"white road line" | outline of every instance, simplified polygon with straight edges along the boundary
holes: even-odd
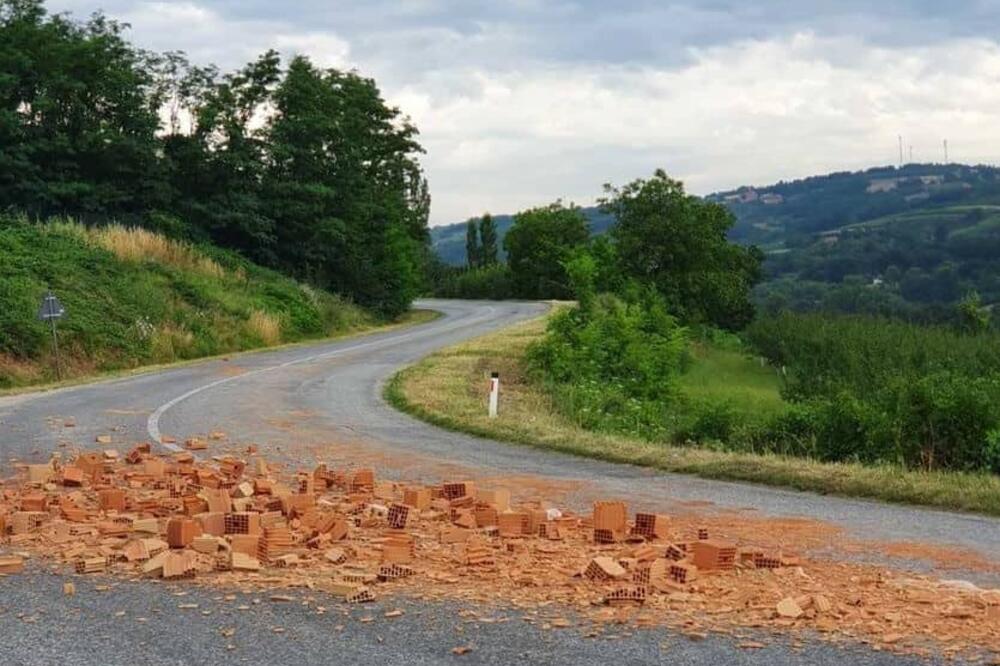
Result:
[[[303,363],[330,358],[368,348],[397,344],[415,337],[422,337],[431,334],[438,334],[466,326],[474,325],[488,320],[494,313],[496,307],[488,306],[481,316],[468,320],[460,319],[450,325],[438,328],[422,329],[399,336],[373,341],[297,359],[217,380],[195,388],[165,403],[152,412],[147,421],[147,431],[152,440],[175,453],[184,450],[174,442],[163,442],[159,422],[163,415],[178,404],[202,392],[224,384],[254,376],[263,373]]]

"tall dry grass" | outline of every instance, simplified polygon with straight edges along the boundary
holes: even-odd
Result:
[[[267,345],[272,346],[281,342],[281,321],[279,317],[260,310],[253,310],[250,315],[246,324],[249,331]]]
[[[97,228],[85,229],[87,238],[98,245],[108,250],[124,261],[137,262],[150,261],[173,266],[177,268],[220,279],[225,277],[226,271],[219,264],[187,243],[170,239],[162,235],[137,227],[127,227],[120,225],[111,225]]]

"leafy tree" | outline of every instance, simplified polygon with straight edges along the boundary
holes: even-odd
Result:
[[[572,205],[567,207],[558,201],[547,206],[522,211],[515,216],[514,223],[504,240],[516,295],[525,298],[571,298],[573,294],[565,266],[576,250],[587,245],[589,232],[586,219],[578,207]]]
[[[480,242],[479,257],[481,265],[485,267],[495,265],[498,261],[498,249],[497,230],[495,222],[490,214],[486,213],[481,217],[479,225],[479,232]]]
[[[762,252],[753,247],[747,248],[729,243],[727,233],[734,223],[734,217],[722,206],[685,193],[682,183],[669,178],[662,170],[657,170],[651,179],[635,181],[619,189],[606,184],[602,208],[616,217],[617,224],[612,231],[620,266],[626,275],[654,287],[663,295],[669,310],[685,322],[705,322],[729,329],[740,329],[753,318],[753,308],[749,299],[750,288],[761,279]]]
[[[131,46],[122,36],[123,26],[96,13],[87,23],[76,23],[61,15],[47,17],[42,0],[0,0],[0,206],[18,209],[36,216],[68,214],[87,219],[113,217],[128,219],[165,204],[167,194],[157,155],[158,109],[150,96],[153,80],[149,70],[149,55]]]
[[[469,268],[475,268],[480,266],[480,258],[479,231],[474,219],[469,219],[467,223],[466,232],[466,263]]]

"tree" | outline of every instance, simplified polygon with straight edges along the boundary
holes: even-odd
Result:
[[[479,256],[480,264],[485,267],[491,266],[498,263],[498,247],[497,230],[495,222],[489,213],[485,213],[480,220],[479,229],[480,243]]]
[[[474,219],[469,219],[467,223],[466,234],[466,263],[469,268],[475,268],[480,266],[481,252],[478,237],[478,228]]]
[[[565,264],[577,249],[585,246],[589,238],[589,231],[586,219],[578,207],[572,205],[567,207],[558,201],[547,206],[522,211],[515,216],[513,225],[506,235],[504,242],[516,295],[523,298],[572,298],[573,294]]]
[[[612,232],[621,269],[626,276],[655,287],[663,296],[670,311],[684,323],[706,323],[734,330],[744,327],[753,318],[753,308],[749,299],[750,288],[761,279],[760,266],[763,256],[757,248],[739,246],[728,242],[727,233],[734,223],[734,217],[723,206],[685,193],[682,183],[669,178],[662,170],[657,170],[650,180],[639,179],[621,188],[605,185],[606,196],[601,201],[602,210],[615,216],[617,223]]]
[[[153,100],[149,54],[136,49],[122,38],[123,26],[96,13],[87,23],[76,23],[61,15],[47,16],[42,0],[0,0],[0,206],[21,210],[35,216],[70,215],[89,220],[113,217],[124,220],[134,219],[147,210],[165,205],[167,194],[157,154],[158,109]]]

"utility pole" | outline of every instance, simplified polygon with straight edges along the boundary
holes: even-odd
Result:
[[[948,152],[948,140],[944,139],[943,143],[944,151],[944,163],[947,164],[949,163]]]
[[[901,135],[898,136],[899,148],[899,165],[901,169],[903,165],[903,139]]]

